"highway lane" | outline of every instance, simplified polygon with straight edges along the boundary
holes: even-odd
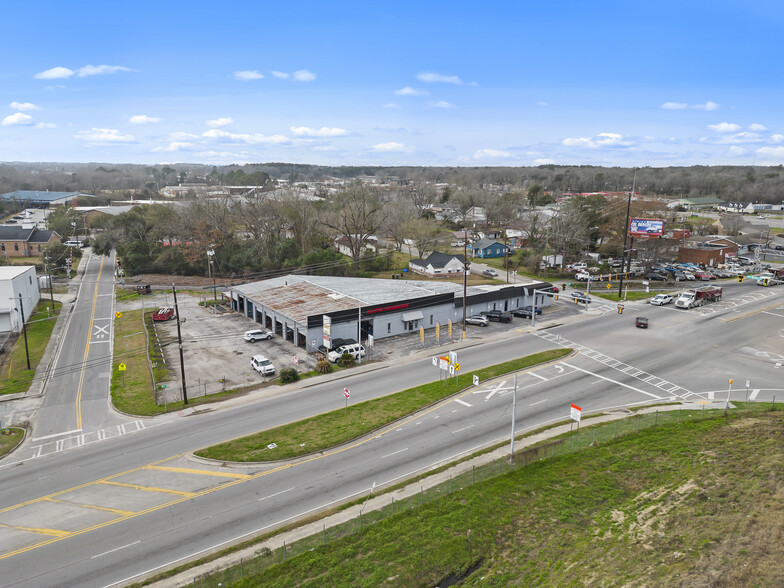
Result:
[[[372,441],[357,454],[344,452],[310,464],[274,472],[165,506],[166,517],[153,514],[137,516],[123,522],[79,535],[0,561],[0,570],[11,560],[16,565],[9,578],[18,577],[20,582],[39,572],[34,564],[38,556],[45,560],[53,578],[72,578],[78,584],[97,585],[129,575],[202,549],[368,488],[373,481],[384,483],[508,434],[509,394],[500,390],[487,402],[464,398],[472,407],[453,402],[447,413],[432,416],[429,421],[413,422],[380,442]],[[563,406],[576,399],[586,410],[639,401],[650,394],[665,396],[660,377],[676,380],[666,371],[655,374],[658,378],[642,383],[633,370],[655,371],[649,363],[664,352],[670,353],[668,371],[684,377],[673,384],[705,397],[703,373],[695,373],[696,362],[717,360],[711,348],[688,346],[688,337],[661,338],[634,345],[633,341],[661,330],[695,326],[714,344],[746,340],[735,323],[744,324],[742,331],[756,333],[774,330],[769,314],[758,313],[730,324],[728,316],[706,319],[690,311],[676,312],[646,307],[645,311],[659,311],[650,331],[628,330],[623,323],[632,323],[632,315],[609,315],[552,330],[585,346],[578,359],[562,362],[577,367],[566,377],[538,378],[518,396],[519,408],[530,405],[520,416],[520,428],[564,417]],[[148,462],[165,445],[168,455],[196,447],[200,439],[240,433],[236,423],[266,428],[266,423],[292,414],[287,407],[293,395],[286,395],[288,403],[273,399],[259,404],[252,424],[242,418],[249,407],[193,417],[105,443],[105,451],[88,453],[90,463],[82,463],[84,448],[59,455],[72,464],[51,487],[61,489]],[[502,361],[504,352],[516,355],[554,343],[538,337],[527,337],[461,351],[461,363]],[[30,479],[48,468],[55,469],[50,458],[41,458],[16,468],[2,469],[4,481],[10,473],[10,485],[16,478],[22,489],[16,497],[30,498],[41,483]],[[389,383],[401,383],[394,372],[427,372],[429,361],[420,361],[404,369],[363,375],[366,385],[377,385],[373,378]],[[761,386],[774,387],[779,370],[772,361],[761,361],[756,376]],[[340,391],[334,384],[313,387],[310,398],[297,397],[297,409]],[[260,511],[255,496],[270,496],[265,502],[269,509]],[[352,381],[352,396],[364,386]],[[626,374],[618,362],[635,367]],[[12,505],[3,492],[2,506]],[[610,353],[609,348],[618,346],[619,354]],[[140,558],[140,550],[150,555]],[[41,585],[49,585],[41,575]],[[92,554],[87,561],[81,554]]]

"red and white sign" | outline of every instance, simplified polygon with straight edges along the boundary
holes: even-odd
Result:
[[[348,388],[344,388],[343,392],[345,397],[348,399],[349,397],[350,399],[350,392]]]
[[[571,413],[570,416],[572,420],[576,421],[579,423],[581,419],[581,409],[580,407],[573,404],[570,405],[571,409]]]
[[[298,365],[298,357],[296,356],[294,356],[294,361],[295,365]]]

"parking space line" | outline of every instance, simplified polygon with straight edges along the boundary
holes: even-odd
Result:
[[[192,497],[196,496],[196,493],[155,487],[141,486],[142,485],[124,483],[107,480],[103,480],[95,483],[98,485],[102,484],[130,488],[142,491],[164,493],[187,497]]]
[[[251,477],[250,475],[230,472],[222,472],[207,470],[201,470],[185,468],[181,468],[162,466],[147,466],[141,469],[148,470],[166,471],[168,472],[194,474],[197,475],[204,475],[222,477],[228,477],[240,479],[243,479]]]

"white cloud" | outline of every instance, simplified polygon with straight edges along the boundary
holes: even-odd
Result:
[[[734,157],[742,156],[748,153],[747,149],[741,147],[735,146],[731,146],[727,151],[727,156]]]
[[[427,83],[434,83],[436,82],[453,84],[458,85],[462,85],[463,83],[458,76],[448,76],[436,73],[428,72],[420,72],[416,77],[421,81]]]
[[[264,78],[264,75],[257,70],[241,70],[233,72],[233,77],[238,80],[245,81],[255,80]]]
[[[566,146],[595,148],[619,146],[627,146],[629,142],[624,142],[622,135],[615,133],[599,133],[598,135],[588,138],[583,137],[577,138],[567,138],[562,141],[562,144]]]
[[[199,135],[185,132],[174,132],[169,135],[169,139],[172,141],[186,141],[191,139],[195,139],[199,138]]]
[[[432,102],[431,101],[430,106],[437,108],[450,109],[457,108],[454,105],[446,101],[441,100],[443,101]]]
[[[722,122],[717,124],[711,125],[707,125],[707,128],[715,131],[720,133],[733,132],[740,130],[740,126],[733,123]]]
[[[711,144],[726,144],[749,143],[756,143],[765,142],[765,140],[760,134],[744,131],[730,135],[723,135],[716,137],[703,137],[698,140],[701,142]]]
[[[306,69],[302,70],[298,70],[292,74],[292,78],[294,81],[307,82],[313,81],[316,79],[316,75]]]
[[[38,110],[41,108],[36,105],[32,103],[27,102],[23,103],[16,101],[9,103],[10,108],[20,111],[31,111]]]
[[[756,154],[773,158],[776,160],[780,160],[784,159],[784,147],[762,147],[756,151]]]
[[[133,143],[137,141],[133,135],[123,134],[118,129],[97,128],[93,128],[89,131],[80,131],[75,134],[74,138],[91,143],[117,144],[120,143]]]
[[[72,76],[75,72],[68,68],[58,66],[38,73],[34,75],[34,79],[55,79],[68,78]]]
[[[123,71],[134,71],[127,67],[121,66],[99,65],[100,66],[87,65],[80,68],[77,72],[78,77],[85,77],[97,75],[105,75],[112,74]]]
[[[408,96],[412,96],[427,95],[428,93],[427,91],[415,89],[409,86],[406,86],[402,88],[395,91],[395,95]]]
[[[143,114],[141,115],[135,115],[130,118],[128,123],[138,125],[148,124],[152,124],[160,122],[161,120],[160,118],[152,117]]]
[[[384,108],[399,108],[399,105],[395,103],[388,103],[381,106]]]
[[[287,79],[290,75],[290,74],[283,72],[277,71],[273,71],[271,72],[273,76],[274,77],[282,79]]]
[[[538,106],[542,106],[545,107],[550,105],[548,102],[544,101],[539,101],[535,104]]]
[[[281,135],[266,136],[260,133],[252,134],[231,133],[220,129],[212,129],[203,133],[202,137],[221,140],[225,142],[255,144],[278,144],[291,142],[289,138]]]
[[[753,124],[749,125],[749,130],[754,131],[767,131],[768,129],[764,125],[756,123],[751,123]]]
[[[33,124],[33,120],[31,116],[20,112],[14,114],[6,116],[2,121],[1,126],[24,126]]]
[[[691,108],[700,110],[713,111],[719,109],[719,104],[709,101],[705,102],[707,103],[701,104],[694,104]]]
[[[691,104],[679,102],[666,102],[661,105],[661,108],[675,110],[690,109],[712,111],[719,109],[719,104],[709,101],[703,104]]]
[[[337,128],[329,128],[325,126],[319,129],[315,129],[307,127],[292,127],[289,128],[293,134],[298,137],[332,137],[343,136],[349,133],[345,129]]]
[[[784,135],[780,134],[773,134],[770,138],[771,142],[775,143],[779,143],[784,142]]]
[[[35,125],[36,128],[55,128],[58,126],[54,123],[48,123],[40,122]]]
[[[217,119],[207,120],[205,124],[209,127],[214,128],[225,126],[232,124],[235,121],[230,117],[222,117]]]
[[[545,158],[542,158],[538,159],[534,159],[533,164],[537,166],[540,165],[548,165],[555,164],[555,161],[551,159]]]
[[[661,105],[661,108],[666,109],[679,110],[688,108],[688,104],[686,103],[670,102],[666,102]]]
[[[188,149],[192,147],[192,144],[187,142],[170,142],[168,146],[160,146],[151,150],[154,152],[174,152]]]
[[[476,151],[473,156],[474,159],[495,158],[510,158],[514,156],[510,153],[505,151],[493,149],[482,149]]]
[[[405,145],[401,143],[395,142],[388,142],[374,145],[370,147],[371,150],[379,152],[397,152],[405,150]]]

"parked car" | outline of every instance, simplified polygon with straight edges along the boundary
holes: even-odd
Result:
[[[365,347],[357,343],[353,344],[341,346],[328,353],[327,357],[330,362],[334,363],[345,354],[351,355],[355,360],[365,355]]]
[[[269,359],[263,355],[256,355],[251,358],[251,368],[265,376],[274,375],[275,371],[275,367]]]
[[[643,328],[647,329],[649,323],[648,318],[642,317],[636,317],[636,320],[635,324],[637,328]]]
[[[486,316],[480,315],[475,315],[466,318],[466,323],[469,324],[485,327],[489,326],[489,320]]]
[[[325,356],[332,350],[344,345],[349,345],[357,343],[355,340],[350,338],[346,339],[340,338],[333,338],[331,341],[331,347],[329,349],[325,346],[323,344],[317,347],[317,351],[321,353]]]
[[[532,313],[534,308],[530,305],[525,307],[520,307],[512,311],[512,315],[523,318],[531,318]],[[535,308],[536,315],[542,315],[542,308],[540,307]]]
[[[673,296],[668,294],[658,294],[650,300],[650,304],[655,305],[659,305],[659,306],[671,303],[673,300]]]
[[[704,271],[699,271],[701,272],[696,272],[694,275],[695,279],[704,281],[708,281],[712,279],[717,279],[713,275],[709,273]]]
[[[575,275],[575,279],[579,281],[588,281],[593,280],[593,277],[586,271],[580,271]]]
[[[578,272],[587,270],[587,263],[583,262],[579,262],[577,263],[571,264],[567,266],[567,270],[575,272]]]
[[[173,307],[160,307],[152,316],[152,321],[166,321],[171,319],[175,317],[175,311]]]
[[[249,330],[244,333],[244,339],[249,342],[254,343],[258,340],[266,339],[267,340],[271,339],[273,336],[272,332],[262,329],[257,329],[255,330]]]
[[[691,281],[696,280],[696,278],[694,274],[692,272],[688,271],[684,271],[684,279]]]
[[[591,302],[590,297],[586,294],[582,292],[572,292],[571,297],[573,300],[579,303],[583,303],[587,304]]]
[[[489,277],[494,277],[498,276],[498,272],[492,268],[488,268],[488,269],[483,270],[482,274]]]
[[[654,272],[648,272],[647,276],[647,280],[658,281],[666,281],[667,277],[664,275],[660,273]]]
[[[491,310],[489,311],[485,311],[479,314],[486,316],[490,321],[501,322],[512,322],[512,313],[498,310]]]
[[[674,279],[682,281],[687,279],[686,276],[685,272],[681,271],[675,271],[671,273]]]

